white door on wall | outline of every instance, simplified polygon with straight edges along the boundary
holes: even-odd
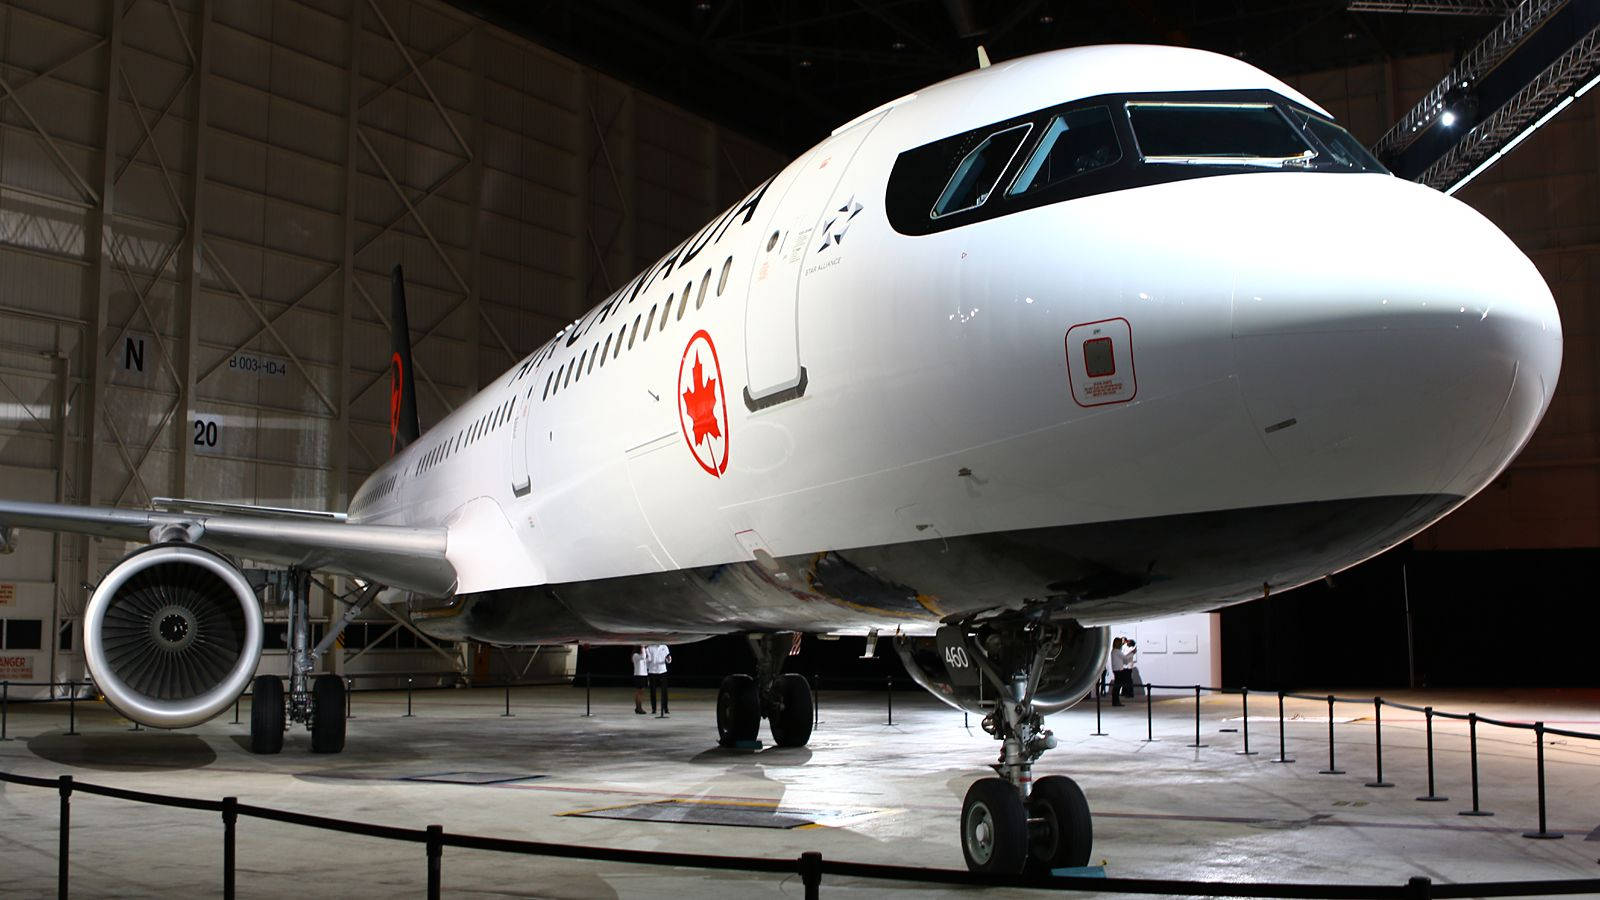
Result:
[[[746,311],[746,343],[747,385],[743,396],[747,407],[754,410],[800,396],[806,373],[799,357],[797,292],[800,273],[818,236],[817,229],[836,188],[855,153],[886,113],[882,113],[828,139],[799,162],[798,171],[776,203],[753,267]]]

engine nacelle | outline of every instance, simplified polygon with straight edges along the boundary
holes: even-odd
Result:
[[[954,626],[946,626],[939,637],[896,637],[895,648],[906,670],[913,680],[950,706],[979,715],[986,715],[992,711],[996,693],[993,685],[985,680],[963,646],[949,638],[960,631]],[[1100,678],[1105,666],[1110,640],[1109,627],[1086,628],[1073,621],[1060,624],[1064,631],[1060,652],[1046,660],[1032,703],[1038,712],[1048,714],[1068,708],[1083,698]]]
[[[84,613],[84,642],[87,665],[108,702],[126,717],[151,727],[176,728],[200,724],[224,710],[241,694],[255,673],[262,647],[262,614],[254,592],[238,568],[221,555],[196,545],[176,542],[152,545],[130,554],[110,570],[95,590]]]

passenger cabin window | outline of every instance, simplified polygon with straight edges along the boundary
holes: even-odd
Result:
[[[1317,153],[1307,140],[1272,104],[1259,102],[1129,101],[1127,109],[1140,153],[1145,162],[1159,163],[1211,165],[1221,162],[1276,167],[1307,167]]]
[[[985,202],[1014,157],[1032,127],[1031,123],[1024,123],[986,136],[963,157],[933,206],[929,217],[936,218],[980,206]]]
[[[1109,110],[1102,105],[1069,111],[1053,117],[1045,128],[1039,142],[1014,180],[1008,192],[1012,196],[1023,195],[1061,182],[1076,175],[1113,165],[1121,159],[1121,150]]]

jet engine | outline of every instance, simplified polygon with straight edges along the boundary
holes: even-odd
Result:
[[[238,568],[218,553],[192,544],[175,542],[152,545],[130,554],[109,571],[93,593],[84,615],[84,641],[87,665],[108,702],[126,717],[152,727],[175,728],[200,724],[227,708],[249,683],[255,672],[262,648],[262,614],[254,592]]]
[[[986,715],[992,711],[996,693],[993,685],[984,678],[963,637],[964,626],[948,625],[941,628],[936,637],[897,637],[895,647],[906,670],[913,680],[950,706],[979,715]],[[1068,708],[1083,698],[1099,679],[1104,669],[1110,642],[1109,627],[1087,628],[1071,621],[1055,625],[1062,630],[1060,644],[1053,656],[1047,654],[1032,703],[1039,713],[1048,714]]]

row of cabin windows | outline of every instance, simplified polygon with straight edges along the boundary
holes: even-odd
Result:
[[[420,475],[506,424],[511,420],[515,402],[514,394],[495,409],[462,428],[455,434],[423,455],[414,468],[414,475]]]
[[[391,494],[397,485],[400,473],[396,473],[376,484],[367,494],[358,496],[352,506],[352,511],[358,511],[376,504]]]
[[[684,284],[681,293],[670,293],[665,302],[653,304],[647,313],[638,314],[630,325],[626,323],[614,334],[607,334],[603,342],[597,337],[592,347],[583,351],[576,361],[571,360],[548,375],[541,399],[546,399],[573,383],[580,381],[587,374],[592,374],[597,366],[603,367],[608,359],[617,359],[623,350],[648,340],[652,331],[663,332],[671,321],[681,320],[685,314],[692,293],[696,311],[704,305],[713,271],[706,269],[696,290],[693,279]],[[731,256],[724,261],[714,295],[720,298],[726,290],[733,261]]]

